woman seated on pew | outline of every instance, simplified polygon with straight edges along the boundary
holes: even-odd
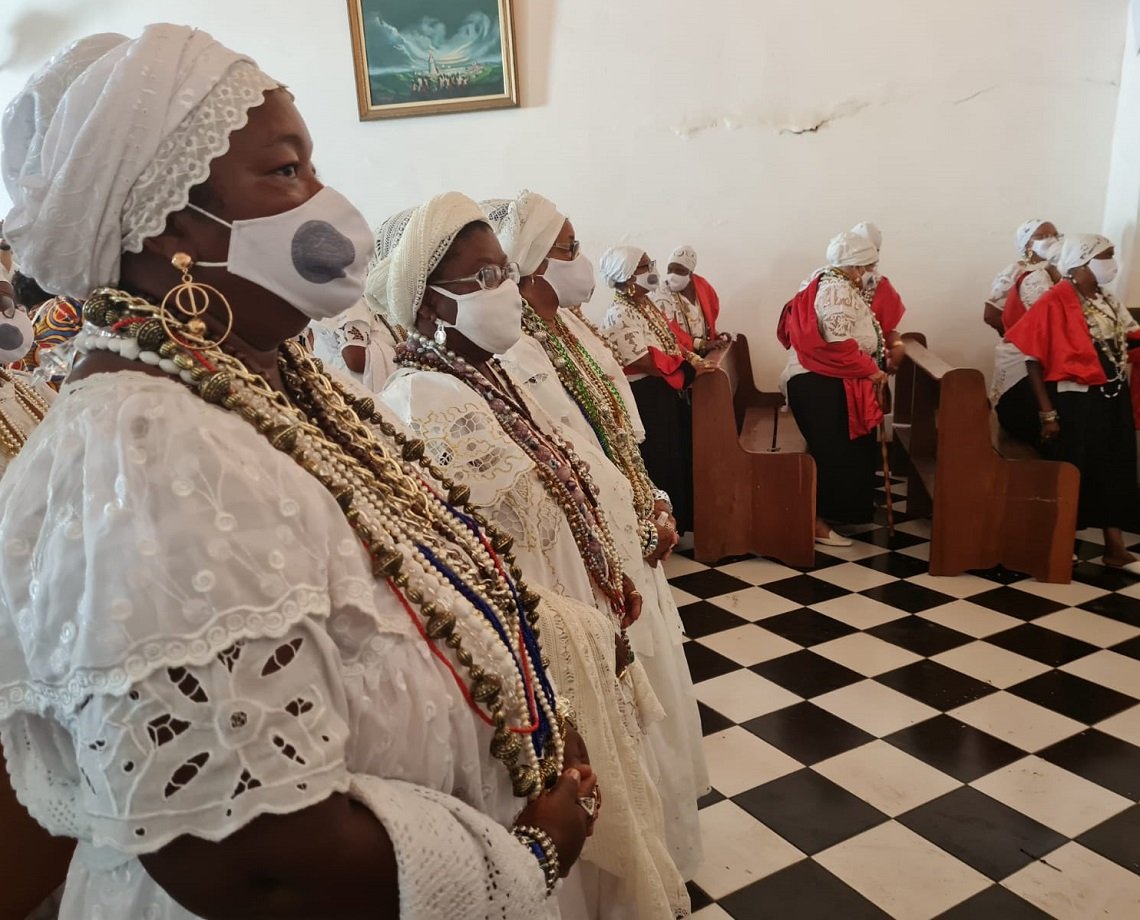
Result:
[[[717,332],[716,323],[720,309],[719,298],[714,288],[704,277],[696,274],[697,255],[692,246],[683,245],[672,251],[662,287],[649,293],[650,298],[669,320],[685,332],[691,343],[691,349],[702,356],[727,346],[730,340],[729,335]]]
[[[901,302],[895,314],[878,316],[862,295],[864,278],[878,261],[878,251],[867,238],[848,231],[832,239],[827,252],[828,265],[783,309],[777,335],[788,352],[788,362],[780,383],[817,467],[816,543],[826,546],[846,547],[852,542],[834,531],[833,525],[852,525],[870,522],[874,509],[874,478],[879,462],[874,432],[884,418],[879,399],[888,375],[903,357],[902,343],[896,331],[901,315]]]
[[[1028,308],[1059,280],[1060,276],[1053,264],[1060,252],[1061,238],[1055,225],[1049,221],[1033,219],[1023,223],[1015,232],[1015,243],[1020,255],[1018,260],[1006,266],[995,278],[985,305],[984,316],[986,324],[1002,335],[1022,317]]]
[[[1126,548],[1121,529],[1134,521],[1140,502],[1137,485],[1137,460],[1135,436],[1135,375],[1130,388],[1128,365],[1140,359],[1140,328],[1116,298],[1104,290],[1118,273],[1113,242],[1100,235],[1083,235],[1066,238],[1057,265],[1065,279],[1037,301],[1032,310],[1007,332],[1007,339],[1027,356],[1027,374],[1039,406],[1040,436],[1052,458],[1073,463],[1081,472],[1077,528],[1103,528],[1105,544],[1104,564],[1140,576],[1140,562]]]

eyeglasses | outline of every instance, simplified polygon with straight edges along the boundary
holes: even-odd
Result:
[[[485,266],[472,276],[435,282],[438,285],[447,285],[470,282],[476,282],[482,290],[490,290],[498,288],[504,281],[509,280],[518,283],[521,277],[520,269],[517,262],[511,261],[504,266],[490,265]]]
[[[569,253],[571,261],[572,260],[576,259],[580,251],[580,241],[573,239],[569,246],[562,246],[554,243],[551,248],[556,249],[560,251]]]

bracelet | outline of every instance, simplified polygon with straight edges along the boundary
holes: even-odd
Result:
[[[1039,419],[1041,423],[1055,422],[1059,421],[1059,414],[1055,409],[1047,412],[1039,412]]]
[[[652,521],[648,519],[642,522],[642,542],[643,558],[649,559],[657,550],[659,545],[659,536],[656,527]]]
[[[513,827],[510,833],[534,854],[544,874],[548,896],[552,893],[560,876],[560,862],[558,853],[554,842],[546,832],[536,827],[526,825]]]
[[[556,700],[556,717],[558,721],[560,733],[564,735],[564,730],[567,725],[572,729],[577,731],[577,716],[576,711],[567,697],[559,696]]]
[[[673,506],[669,494],[664,490],[655,488],[653,492],[653,498],[654,502],[663,502],[671,515],[673,512]]]

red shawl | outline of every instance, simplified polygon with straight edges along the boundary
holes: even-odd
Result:
[[[884,418],[870,378],[880,370],[873,358],[863,353],[853,339],[826,343],[820,331],[815,305],[820,279],[818,274],[805,289],[797,294],[784,308],[778,324],[777,337],[785,348],[794,348],[802,366],[812,373],[844,379],[849,420],[849,438],[854,439],[874,431]]]
[[[882,277],[878,283],[872,303],[871,309],[879,323],[885,337],[889,337],[889,334],[897,331],[905,313],[905,307],[897,291],[886,277]]]
[[[717,338],[716,322],[718,318],[720,309],[719,298],[715,290],[704,277],[693,273],[691,277],[699,304],[706,321],[707,329],[707,339],[711,340]]]
[[[1023,281],[1034,269],[1027,269],[1018,274],[1014,283],[1007,295],[1002,317],[1003,327],[1007,333],[1026,314],[1028,309],[1020,295],[1020,287]]]

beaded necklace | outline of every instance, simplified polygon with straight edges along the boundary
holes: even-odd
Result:
[[[595,323],[585,316],[581,305],[568,308],[593,334],[606,348],[614,358],[620,368],[623,364],[623,360],[615,347],[608,337],[601,331]]]
[[[1088,298],[1073,285],[1079,296],[1082,309],[1094,347],[1104,355],[1114,368],[1114,376],[1107,380],[1101,393],[1106,397],[1111,398],[1119,394],[1127,379],[1128,350],[1126,330],[1113,303],[1104,294],[1095,298]],[[1111,339],[1103,337],[1104,319],[1111,323]],[[1116,384],[1110,393],[1108,387]],[[1102,304],[1109,309],[1104,309]]]
[[[821,275],[843,281],[853,288],[860,299],[867,307],[876,337],[876,344],[872,356],[878,366],[881,370],[886,368],[885,337],[879,321],[862,291],[857,288],[844,273],[834,268],[827,268]]]
[[[615,387],[573,333],[556,314],[552,326],[528,304],[524,308],[523,320],[524,330],[542,345],[567,393],[579,407],[594,431],[608,458],[621,470],[630,483],[639,520],[644,520],[652,514],[654,502],[654,490],[636,444],[630,433],[632,425],[628,412]]]
[[[619,625],[625,615],[623,573],[616,547],[597,505],[598,492],[588,468],[568,443],[558,436],[544,434],[531,416],[524,398],[495,359],[491,359],[497,376],[504,382],[501,389],[465,360],[413,331],[397,351],[397,360],[402,366],[448,374],[462,381],[484,399],[504,431],[529,457],[547,492],[562,508],[583,561],[594,582],[605,595]]]
[[[0,368],[0,388],[10,386],[18,404],[33,421],[33,428],[42,421],[49,407],[47,402],[36,392],[18,379],[8,369]],[[15,457],[26,442],[29,432],[20,427],[12,417],[0,407],[0,448],[9,457]]]
[[[398,455],[365,424],[375,421],[374,401],[348,396],[296,342],[286,342],[279,351],[279,367],[288,395],[277,391],[238,360],[141,299],[113,289],[99,289],[84,306],[85,329],[76,339],[81,353],[104,349],[162,369],[204,400],[232,412],[255,427],[274,448],[290,456],[333,495],[370,556],[374,576],[384,578],[434,655],[451,673],[469,706],[480,720],[493,728],[490,752],[509,771],[515,796],[533,798],[560,776],[564,748],[554,692],[543,664],[537,627],[538,597],[520,584],[507,536],[484,533],[483,520],[466,506],[470,490],[450,483],[424,456],[424,442],[406,438],[385,421],[379,428],[400,450]],[[419,473],[421,468],[444,486],[446,499]]]
[[[615,292],[615,299],[620,303],[632,308],[645,322],[654,336],[658,341],[660,348],[664,353],[675,356],[681,356],[681,349],[662,312],[651,304],[647,307],[642,303],[642,299],[629,296],[626,292],[619,290]]]

